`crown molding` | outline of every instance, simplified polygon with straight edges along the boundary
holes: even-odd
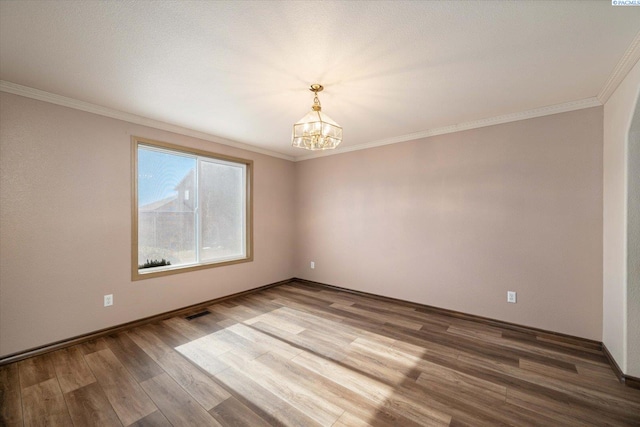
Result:
[[[640,33],[639,31],[623,56],[613,70],[608,79],[600,91],[597,96],[601,103],[605,104],[613,93],[618,87],[624,78],[640,59]]]
[[[415,140],[435,136],[501,124],[566,112],[604,105],[595,97],[585,99],[533,109],[521,112],[492,117],[443,127],[430,129],[423,131],[385,139],[329,151],[323,151],[316,154],[306,155],[296,157],[296,161],[300,161],[361,150]]]
[[[295,162],[383,146],[445,134],[533,118],[592,107],[601,106],[602,102],[596,97],[538,108],[521,112],[504,115],[432,129],[414,133],[332,150],[312,153],[294,157],[242,143],[222,138],[217,136],[168,123],[120,111],[17,84],[0,80],[0,92],[5,92],[112,118],[200,139]]]
[[[200,139],[232,147],[291,161],[295,161],[294,157],[242,143],[172,124],[116,110],[86,102],[21,85],[2,80],[0,80],[0,92],[5,92],[58,105],[136,124],[150,127]]]

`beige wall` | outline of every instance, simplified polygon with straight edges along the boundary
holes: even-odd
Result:
[[[296,164],[297,183],[296,194],[298,225],[296,236],[298,277],[598,340],[602,338],[602,107],[582,110],[300,162]],[[518,304],[506,303],[506,290],[518,291]],[[309,269],[309,261],[315,261],[315,269]]]
[[[295,163],[4,93],[0,95],[1,183],[0,198],[0,356],[295,276],[599,340],[602,336],[602,108],[588,109]],[[130,135],[135,135],[251,159],[255,162],[254,193],[254,262],[135,282],[130,281]],[[102,296],[113,292],[116,305],[103,309]],[[506,304],[506,290],[518,291],[518,304]],[[309,269],[309,261],[317,262],[314,270]]]
[[[628,172],[627,181],[628,185],[627,212],[628,223],[627,232],[627,302],[628,306],[627,313],[628,351],[627,369],[626,374],[640,378],[640,93],[637,98],[632,124],[628,137]]]
[[[293,200],[294,164],[288,161],[62,107],[9,94],[0,93],[0,166],[0,356],[203,301],[289,278],[293,275]],[[254,160],[254,262],[134,282],[130,281],[131,215],[131,134]],[[103,308],[103,295],[114,293],[114,307]]]
[[[628,173],[628,165],[632,161],[629,157],[629,133],[640,90],[640,63],[637,63],[604,106],[603,162],[604,166],[603,177],[604,187],[603,218],[603,341],[623,371],[627,375],[640,376],[640,340],[638,323],[640,317],[640,280],[636,277],[629,277],[627,269],[628,262],[634,263],[634,259],[629,259],[627,251],[628,243],[627,215],[629,191],[627,182],[634,177]],[[633,363],[629,359],[629,354],[633,359]]]

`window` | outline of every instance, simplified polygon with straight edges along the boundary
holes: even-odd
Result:
[[[224,265],[252,260],[251,204],[251,185],[252,161],[229,157],[145,139],[133,137],[133,161],[132,256],[132,279],[136,280],[191,270]]]

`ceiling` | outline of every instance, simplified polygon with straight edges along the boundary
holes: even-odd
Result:
[[[446,1],[366,2],[344,1],[302,2],[238,1],[99,1],[4,1],[0,1],[0,77],[5,89],[14,83],[91,104],[110,112],[121,112],[181,127],[228,140],[230,144],[240,143],[287,158],[308,158],[311,152],[290,147],[291,126],[309,110],[313,100],[307,86],[317,82],[326,86],[320,97],[324,111],[344,128],[344,141],[337,151],[411,139],[438,129],[451,129],[487,119],[535,111],[559,104],[558,111],[598,104],[598,98],[630,48],[639,44],[640,7],[613,7],[609,1],[498,1],[466,2]]]

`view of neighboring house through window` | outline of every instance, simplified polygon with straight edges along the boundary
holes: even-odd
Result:
[[[248,187],[251,161],[228,158],[196,150],[190,151],[164,143],[156,143],[134,138],[136,187],[134,214],[134,243],[137,259],[133,269],[134,279],[177,272],[183,270],[250,260],[250,216]]]

